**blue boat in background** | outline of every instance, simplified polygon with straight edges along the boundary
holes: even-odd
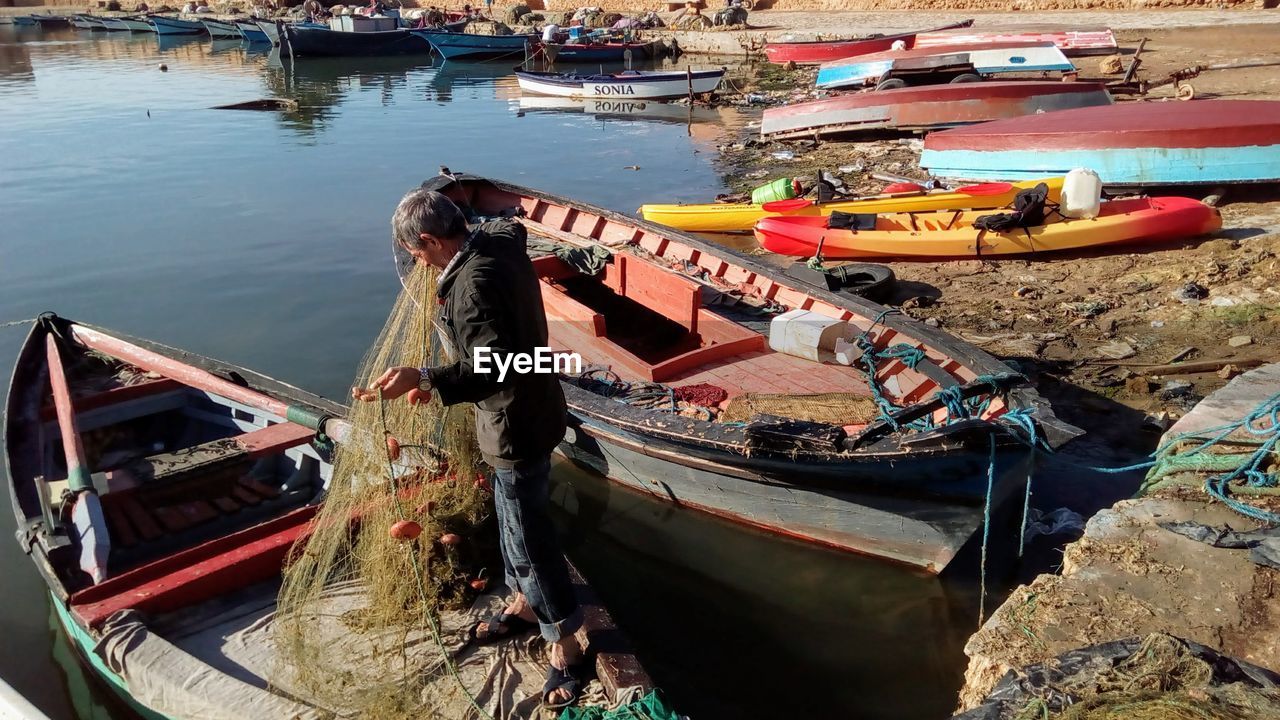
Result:
[[[271,37],[259,27],[256,20],[248,19],[239,19],[234,21],[235,26],[240,32],[244,39],[252,43],[258,42],[265,43],[272,43]]]
[[[445,59],[457,59],[482,60],[512,58],[526,54],[540,43],[539,37],[533,34],[515,35],[483,35],[435,30],[410,30],[412,34],[429,42],[434,49]]]
[[[201,22],[160,15],[148,15],[147,20],[154,27],[156,32],[161,35],[188,34],[204,34],[208,31]]]

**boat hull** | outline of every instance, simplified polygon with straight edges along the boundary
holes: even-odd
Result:
[[[214,38],[225,39],[239,39],[244,37],[235,23],[209,19],[203,19],[201,22],[210,36]]]
[[[410,32],[429,43],[444,59],[488,60],[519,57],[531,51],[539,41],[538,35],[512,35],[500,36],[426,30],[415,30]]]
[[[632,60],[643,60],[654,56],[653,43],[604,43],[602,44],[568,44],[558,45],[554,55],[556,63],[623,62],[626,58],[627,52],[630,51]]]
[[[111,30],[127,30],[133,32],[157,32],[156,27],[151,23],[145,20],[134,18],[121,18],[110,21],[119,24],[115,27],[107,27]]]
[[[623,100],[653,100],[685,97],[691,92],[698,95],[712,92],[718,88],[724,74],[724,70],[704,71],[685,73],[624,73],[588,76],[525,72],[517,70],[515,74],[522,92],[539,95],[576,98],[609,98]]]
[[[189,35],[202,34],[206,32],[204,25],[200,22],[162,16],[150,16],[149,19],[154,29],[158,34],[165,35],[185,34]]]
[[[1097,83],[1046,81],[995,81],[906,88],[845,95],[764,110],[760,133],[765,138],[783,139],[889,131],[925,131],[1052,111],[1112,104],[1112,100],[1104,85]]]
[[[1026,29],[1003,32],[995,31],[953,30],[924,32],[917,35],[912,47],[920,49],[957,44],[1023,42],[1051,42],[1069,57],[1117,53],[1119,49],[1114,33],[1108,28],[1086,30]]]
[[[638,212],[647,220],[690,232],[750,232],[756,223],[764,217],[825,216],[837,211],[851,213],[912,212],[1004,207],[1012,203],[1017,193],[1044,181],[1050,187],[1050,200],[1057,202],[1064,178],[1055,177],[1013,183],[998,192],[984,185],[981,194],[966,192],[964,187],[951,192],[942,192],[886,195],[826,203],[821,205],[811,203],[802,207],[786,210],[766,210],[762,205],[745,203],[671,204],[651,204],[642,206]]]
[[[972,25],[972,19],[930,30],[828,41],[769,42],[763,51],[770,62],[780,64],[791,62],[799,64],[817,64],[891,50],[895,42],[903,42],[909,49],[919,34],[965,28]]]
[[[1087,167],[1098,173],[1104,184],[1126,186],[1280,182],[1280,101],[1200,100],[1185,103],[1134,103],[1049,113],[934,133],[926,139],[920,164],[939,176],[976,179],[1017,179],[1054,171],[1048,168]]]
[[[960,218],[933,218],[917,216],[892,228],[882,223],[874,230],[827,229],[827,220],[819,217],[766,218],[756,224],[756,236],[768,251],[807,258],[820,252],[824,258],[837,259],[892,257],[964,258],[1017,255],[1183,239],[1214,232],[1222,226],[1219,211],[1193,199],[1176,197],[1120,199],[1104,203],[1099,217],[1091,219],[1062,219],[1045,225],[1002,232],[980,232],[971,225],[976,213]]]
[[[270,43],[271,39],[269,35],[261,29],[256,21],[236,21],[235,26],[244,39],[253,42]]]
[[[351,32],[286,25],[283,30],[282,46],[286,44],[290,55],[303,57],[380,56],[431,54],[432,46],[425,39],[408,30],[372,32]]]
[[[1020,73],[1073,72],[1076,68],[1053,43],[998,43],[989,44],[940,46],[926,49],[884,53],[825,64],[820,68],[816,81],[817,87],[830,89],[874,85],[887,77],[910,78],[915,85],[945,82],[956,75],[970,73],[988,76]]]

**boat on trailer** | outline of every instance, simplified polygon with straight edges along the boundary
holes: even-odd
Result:
[[[429,54],[433,51],[431,44],[410,30],[368,31],[350,31],[294,25],[282,25],[282,54],[298,57],[377,56]]]
[[[298,542],[306,542],[332,473],[324,443],[354,440],[341,405],[243,368],[46,314],[36,321],[18,357],[7,400],[4,431],[6,467],[20,543],[46,584],[55,614],[81,659],[136,711],[149,718],[318,718],[350,715],[311,698],[283,677],[271,634],[281,569]],[[632,686],[647,690],[652,684],[599,600],[575,571],[575,584],[587,618],[580,634],[611,701]],[[441,623],[465,637],[468,617],[500,600],[487,592],[468,613],[444,612]],[[503,676],[537,698],[544,666]],[[335,615],[331,628],[319,611],[315,630],[346,638],[359,634]]]
[[[1004,120],[931,134],[926,138],[920,164],[938,176],[972,179],[1019,179],[1083,167],[1096,171],[1105,184],[1119,186],[1207,185],[1280,182],[1280,101],[1208,99],[1168,103],[1129,103],[1061,111]]]
[[[1060,110],[1112,104],[1112,98],[1103,83],[1047,81],[992,81],[925,86],[847,94],[801,103],[769,108],[764,111],[760,136],[773,139],[843,136],[887,132],[922,132]]]
[[[580,353],[585,371],[560,376],[570,412],[570,429],[558,452],[618,482],[664,500],[779,534],[835,548],[884,558],[932,573],[941,572],[982,525],[991,470],[993,508],[1022,489],[1029,453],[1008,429],[1016,418],[1034,418],[1039,439],[1056,448],[1081,432],[1056,418],[1047,401],[1006,365],[964,341],[857,296],[793,277],[755,258],[675,230],[553,194],[464,174],[431,178],[422,186],[444,193],[476,217],[515,217],[535,236],[561,246],[556,253],[534,257],[553,348]],[[604,270],[592,275],[561,258],[564,250],[599,247],[612,253]],[[842,334],[864,350],[853,365],[843,363],[816,334]],[[803,326],[811,329],[811,341],[791,342]]]
[[[1057,47],[1050,43],[984,43],[980,44],[941,46],[915,50],[891,51],[828,63],[821,66],[816,79],[816,87],[828,89],[853,88],[872,86],[882,90],[896,87],[975,81],[991,76],[1019,74],[1074,73],[1076,68]]]
[[[615,73],[599,74],[555,73],[523,70],[517,67],[514,71],[522,92],[539,95],[570,97],[614,98],[621,100],[654,100],[686,97],[690,94],[701,95],[716,91],[725,75],[725,69],[688,72],[645,71],[628,70]]]
[[[836,40],[820,40],[768,42],[763,50],[771,63],[781,64],[792,62],[799,64],[817,64],[890,50],[899,41],[909,48],[918,34],[971,27],[974,20],[967,20],[962,22],[941,27],[933,30],[915,31],[886,35],[881,34]]]
[[[163,15],[148,15],[147,19],[156,33],[163,35],[202,34],[206,32],[205,26],[198,20],[189,20],[181,18]]]

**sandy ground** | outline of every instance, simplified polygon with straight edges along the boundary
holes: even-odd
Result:
[[[1020,360],[1071,384],[1141,411],[1181,415],[1193,400],[1225,382],[1217,373],[1147,375],[1145,368],[1177,360],[1243,360],[1280,357],[1280,202],[1280,188],[1238,186],[1227,191],[1221,205],[1225,228],[1218,236],[1141,252],[1051,256],[1028,261],[888,262],[902,282],[896,301],[905,312],[936,323],[1002,357]],[[758,143],[758,125],[750,122],[739,140],[720,146],[725,180],[737,190],[747,190],[777,176],[811,176],[820,169],[837,172],[856,192],[876,192],[885,183],[870,176],[874,171],[924,178],[918,166],[920,139],[890,138],[868,142]],[[1152,79],[1193,64],[1280,60],[1275,24],[1117,32],[1123,47],[1148,37],[1143,74]],[[1206,73],[1192,81],[1199,97],[1280,98],[1280,70],[1274,67]],[[772,103],[812,98],[812,70],[789,71],[764,63],[742,71],[736,80],[745,91],[767,96]],[[1175,295],[1193,282],[1207,291],[1207,297],[1188,301]],[[1192,382],[1193,390],[1173,398],[1163,389],[1168,382]],[[1099,58],[1079,58],[1083,76],[1099,76]],[[1164,190],[1166,194],[1211,195],[1214,188]],[[1171,97],[1172,87],[1155,90],[1150,99]],[[794,152],[794,160],[775,160],[774,152]],[[1148,22],[1169,25],[1177,20],[1153,16]],[[1170,12],[1169,16],[1218,14]],[[1083,13],[1105,19],[1112,13]]]

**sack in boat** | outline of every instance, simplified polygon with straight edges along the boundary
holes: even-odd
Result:
[[[1021,191],[1014,197],[1014,212],[980,216],[974,222],[974,227],[980,230],[1001,232],[1018,228],[1026,228],[1043,225],[1046,214],[1045,210],[1048,194],[1048,185],[1041,183],[1033,188]]]
[[[827,225],[828,229],[869,230],[875,230],[877,217],[875,213],[847,213],[833,210],[829,217]]]

